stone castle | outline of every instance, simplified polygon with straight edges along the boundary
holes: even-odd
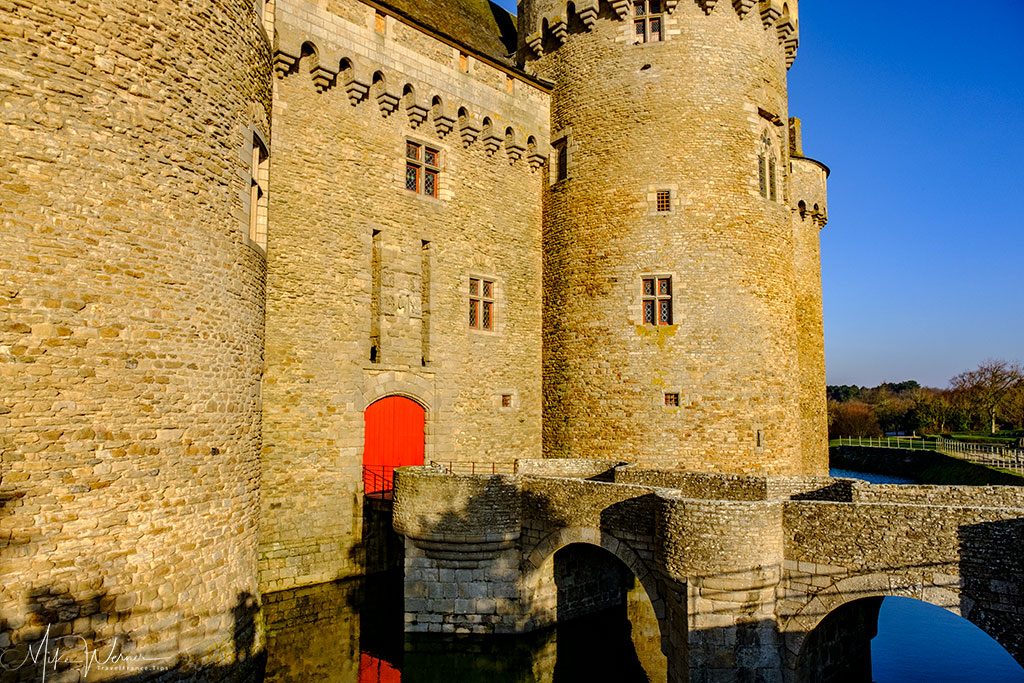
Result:
[[[521,0],[517,19],[486,0],[197,0],[188,3],[55,0],[0,4],[3,123],[0,205],[6,244],[0,256],[0,648],[38,638],[43,626],[101,641],[128,634],[142,651],[183,654],[203,666],[237,659],[237,643],[259,643],[258,595],[363,574],[368,568],[366,494],[387,491],[393,466],[441,462],[451,469],[510,471],[513,461],[546,458],[629,459],[652,467],[761,476],[828,474],[818,233],[826,221],[826,167],[803,155],[799,120],[789,117],[786,79],[800,36],[796,0]]]

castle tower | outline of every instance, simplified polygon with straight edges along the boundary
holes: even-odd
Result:
[[[544,444],[551,456],[621,458],[679,463],[691,469],[768,473],[825,472],[824,422],[803,423],[824,401],[816,231],[794,220],[786,77],[797,47],[797,1],[631,0],[561,2],[557,0],[523,0],[519,7],[520,59],[525,69],[553,82],[551,140],[554,152],[545,200]]]
[[[203,680],[250,680],[257,647],[257,541],[266,201],[271,85],[271,44],[257,7],[247,0],[198,0],[189,3],[51,0],[0,7],[3,113],[0,217],[4,241],[0,264],[0,646],[18,649],[41,638],[73,634],[84,638],[105,658],[109,652],[144,656],[154,668],[201,665]],[[59,646],[68,667],[82,654],[80,644]],[[17,676],[39,681],[40,670],[26,665]]]

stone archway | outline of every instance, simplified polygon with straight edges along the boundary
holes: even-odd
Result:
[[[888,597],[910,598],[947,611],[966,620],[983,631],[1020,663],[1021,659],[1011,643],[1006,642],[988,628],[979,609],[964,609],[961,605],[973,605],[972,601],[964,599],[958,587],[956,577],[949,577],[945,583],[927,582],[902,576],[883,573],[871,573],[844,577],[817,591],[806,595],[797,609],[785,616],[779,621],[785,645],[784,652],[786,669],[791,680],[800,681],[799,673],[811,636],[824,624],[828,626],[829,618],[845,609],[850,612],[844,620],[848,628],[859,628],[865,620],[862,612],[849,611],[856,602],[873,610],[875,618],[882,599]]]
[[[528,589],[523,592],[534,600],[530,612],[539,625],[552,624],[586,615],[588,609],[599,610],[612,606],[617,598],[606,591],[615,591],[615,581],[620,577],[627,579],[625,591],[621,597],[625,600],[625,612],[632,626],[631,634],[638,658],[647,672],[654,675],[653,680],[664,680],[667,675],[667,660],[665,656],[665,608],[655,576],[640,556],[623,541],[602,530],[585,527],[568,527],[552,532],[525,555],[523,580]],[[571,554],[577,555],[580,566],[590,567],[590,576],[570,578],[574,572]],[[576,591],[576,604],[565,604],[570,591]],[[566,580],[574,581],[575,585],[567,587]],[[616,576],[615,564],[622,569]]]
[[[424,464],[426,410],[420,403],[401,395],[390,395],[371,403],[364,412],[363,478],[365,494],[386,496],[393,488],[393,474],[395,468],[405,466],[419,466]]]

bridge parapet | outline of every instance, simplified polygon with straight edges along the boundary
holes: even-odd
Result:
[[[519,462],[516,475],[476,476],[454,475],[430,468],[399,469],[395,495],[395,529],[406,538],[406,630],[453,633],[522,633],[610,604],[628,569],[651,601],[672,681],[744,672],[754,680],[813,680],[832,664],[808,649],[832,653],[845,649],[856,658],[869,643],[881,596],[900,595],[920,599],[961,614],[983,628],[1019,660],[1024,658],[1024,490],[1001,487],[880,486],[848,479],[722,475],[640,469],[620,462],[568,461]],[[817,642],[807,638],[831,612],[854,602],[859,608],[818,628]],[[587,563],[602,566],[587,574]]]

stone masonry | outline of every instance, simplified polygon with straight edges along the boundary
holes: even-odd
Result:
[[[247,206],[254,135],[270,140],[272,46],[252,5],[242,0],[198,0],[189,4],[92,1],[0,2],[0,149],[0,218],[4,239],[0,267],[0,649],[35,641],[44,634],[80,636],[96,648],[118,643],[124,651],[157,658],[160,666],[213,666],[224,679],[247,677],[244,656],[260,647],[255,615],[260,465],[259,385],[263,361],[265,252],[249,239]],[[39,670],[21,669],[20,676],[39,681]]]
[[[405,619],[408,632],[524,633],[608,604],[599,555],[611,557],[641,585],[659,625],[661,648],[668,661],[668,681],[819,681],[836,668],[832,657],[839,648],[860,656],[875,629],[879,596],[909,596],[949,610],[974,622],[1024,664],[1024,559],[1017,550],[1024,544],[1024,489],[1013,487],[882,486],[825,477],[765,477],[650,470],[631,465],[586,468],[592,461],[550,460],[537,463],[521,461],[516,475],[462,477],[429,467],[400,469],[395,496],[395,529],[405,537]],[[587,593],[571,590],[583,582],[579,569],[569,582],[557,570],[559,558],[585,558],[593,570]],[[819,623],[842,608],[845,620],[817,632]]]
[[[544,510],[527,507],[498,523],[485,505],[469,536],[461,504],[483,499],[501,510],[522,497],[522,476],[550,483],[544,458],[584,457],[564,495],[596,496],[636,530],[625,562],[662,610],[671,600],[645,571],[658,547],[644,543],[661,512],[630,501],[659,487],[642,483],[595,488],[582,477],[634,476],[614,469],[620,458],[722,474],[824,475],[826,468],[818,233],[827,218],[826,167],[804,156],[797,121],[789,118],[786,82],[799,37],[796,0],[666,1],[650,10],[661,39],[638,43],[633,8],[624,0],[523,0],[518,20],[486,0],[202,0],[188,3],[0,0],[1,220],[6,239],[0,269],[0,649],[38,642],[47,627],[101,645],[127,641],[139,653],[166,658],[174,674],[245,680],[257,666],[262,638],[259,595],[361,574],[368,571],[362,478],[365,410],[383,397],[406,396],[425,409],[425,460],[525,468],[519,478],[453,484],[448,517],[401,508],[410,568],[438,576],[416,596],[480,618],[457,628],[519,631],[552,622],[559,592],[551,556],[536,553],[531,598],[521,603],[518,560],[523,543],[542,543]],[[643,279],[672,281],[665,325],[644,319]],[[491,325],[469,325],[470,282],[487,280]],[[612,593],[621,567],[596,578],[580,574],[587,562],[565,556],[564,571]],[[774,520],[785,485],[769,477],[756,498]],[[563,537],[593,544],[600,520],[588,518]],[[408,150],[431,154],[409,187]],[[487,590],[465,595],[449,586],[464,579]],[[722,487],[742,490],[752,480],[723,478]],[[451,533],[460,539],[457,557],[445,556]],[[751,570],[752,585],[773,579]]]

